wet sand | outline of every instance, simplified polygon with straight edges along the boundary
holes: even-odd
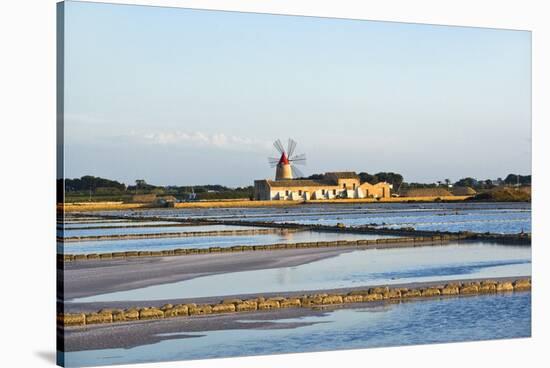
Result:
[[[218,330],[243,329],[275,329],[294,328],[313,324],[309,322],[279,323],[275,320],[325,314],[322,310],[316,310],[301,308],[283,309],[275,311],[246,312],[240,313],[198,316],[160,320],[140,321],[107,325],[96,325],[74,328],[66,328],[64,332],[65,344],[65,352],[75,351],[120,348],[131,348],[137,346],[156,343],[163,340],[200,337],[202,332]],[[174,334],[168,336],[164,334]]]
[[[285,250],[244,252],[212,254],[202,254],[186,256],[134,258],[75,262],[66,263],[60,279],[64,279],[64,297],[66,301],[76,298],[86,297],[101,294],[187,280],[197,277],[232,272],[296,266],[320,260],[358,249],[359,247],[349,247],[289,249]]]

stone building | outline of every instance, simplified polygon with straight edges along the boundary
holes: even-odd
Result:
[[[391,184],[384,182],[378,183],[373,185],[368,183],[361,183],[358,175],[354,172],[327,172],[322,180],[281,179],[275,180],[256,180],[254,183],[254,200],[318,200],[340,198],[386,198],[390,197]]]

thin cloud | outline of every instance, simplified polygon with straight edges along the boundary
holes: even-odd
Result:
[[[145,143],[156,145],[185,145],[223,149],[242,151],[264,151],[271,147],[271,142],[267,141],[233,135],[229,135],[224,133],[219,133],[209,134],[198,131],[194,132],[187,132],[178,131],[174,132],[158,132],[141,134],[141,135],[134,133],[133,136],[141,139]]]

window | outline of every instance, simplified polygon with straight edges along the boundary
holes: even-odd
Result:
[[[285,192],[286,197],[287,196],[289,195],[289,191],[287,189]]]
[[[354,182],[353,184],[353,188],[355,191],[356,187],[356,185]]]
[[[298,194],[301,196],[302,194],[302,189],[301,191],[300,189]]]
[[[346,186],[346,183],[343,183],[343,187],[345,190]]]
[[[336,195],[336,190],[334,188],[333,193],[333,195]]]
[[[322,189],[322,194],[325,195],[325,189]]]

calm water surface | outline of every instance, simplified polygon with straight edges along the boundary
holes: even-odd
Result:
[[[531,203],[433,203],[417,204],[385,203],[381,204],[373,203],[371,204],[337,205],[316,205],[262,208],[229,208],[154,210],[143,211],[139,213],[119,211],[118,215],[131,216],[158,216],[168,218],[208,218],[217,219],[283,222],[292,222],[308,224],[320,224],[333,225],[340,222],[350,226],[373,224],[383,227],[412,227],[420,230],[461,231],[507,233],[531,232]]]
[[[66,229],[78,228],[101,227],[118,227],[122,226],[127,227],[132,227],[146,225],[153,225],[174,224],[170,221],[137,221],[115,220],[100,220],[102,221],[78,222],[65,222],[64,227]],[[62,227],[58,223],[58,228]]]
[[[434,299],[354,309],[341,309],[318,316],[281,320],[273,322],[309,322],[315,324],[296,328],[223,330],[197,333],[191,333],[194,337],[162,341],[158,343],[127,349],[110,349],[66,353],[66,366],[82,366],[212,358],[282,353],[308,352],[343,349],[380,347],[419,344],[527,337],[531,337],[531,292],[519,293],[450,298],[438,300]]]
[[[239,245],[259,245],[284,243],[331,241],[387,238],[394,237],[381,235],[363,234],[335,233],[307,231],[291,232],[282,231],[270,234],[248,235],[198,236],[175,238],[164,238],[117,240],[88,241],[63,243],[59,251],[72,254],[101,253],[125,251],[149,251],[180,248],[197,248],[220,247],[229,247]],[[211,228],[212,224],[203,228]]]
[[[443,246],[431,246],[397,249],[381,249],[359,250],[299,266],[227,273],[202,277],[184,281],[76,299],[74,301],[81,302],[136,300],[154,300],[261,293],[327,289],[387,284],[394,284],[475,278],[488,278],[512,276],[525,276],[531,274],[531,248],[526,246],[492,245],[484,243],[463,243]]]
[[[208,225],[204,226],[174,226],[152,227],[140,227],[132,226],[123,228],[103,229],[77,229],[73,230],[69,228],[64,230],[64,237],[79,236],[93,236],[108,235],[131,234],[154,234],[174,232],[199,232],[218,231],[241,230],[265,229],[265,227],[237,226],[226,225]]]

